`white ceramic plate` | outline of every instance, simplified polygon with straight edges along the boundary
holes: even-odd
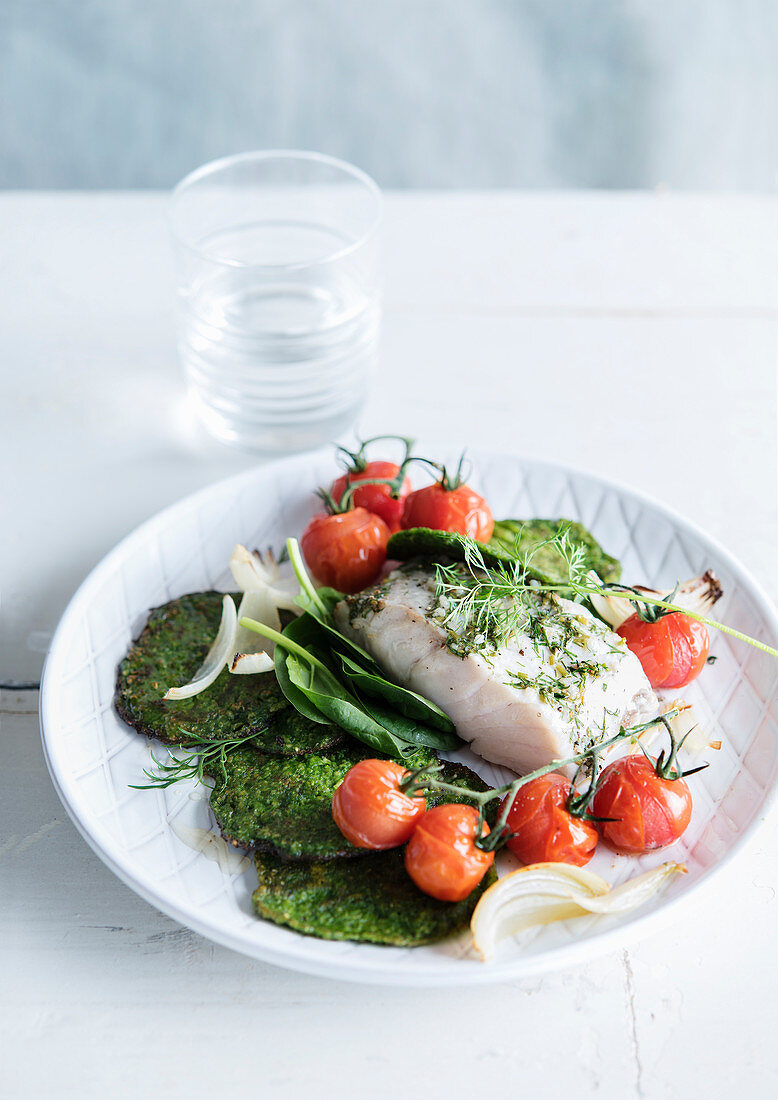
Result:
[[[192,830],[211,828],[210,814],[202,790],[184,782],[164,791],[130,790],[150,763],[148,741],[127,727],[112,710],[117,665],[144,623],[148,609],[189,591],[229,587],[227,564],[234,543],[280,547],[288,534],[300,534],[313,509],[312,486],[329,483],[335,471],[331,453],[280,461],[210,487],[161,512],[120,543],[87,578],[70,603],[55,634],[45,670],[41,701],[44,748],[54,784],[70,816],[93,849],[124,882],[161,910],[210,939],[247,954],[299,970],[353,980],[412,985],[466,984],[514,978],[573,963],[657,927],[742,845],[772,802],[778,774],[778,661],[714,631],[711,650],[718,660],[683,694],[696,704],[722,749],[710,754],[711,766],[694,778],[694,818],[682,841],[671,850],[638,859],[613,856],[601,847],[590,867],[616,883],[668,858],[683,859],[689,870],[646,908],[620,918],[584,918],[548,927],[504,944],[497,961],[486,966],[471,955],[468,936],[443,945],[405,949],[322,941],[256,919],[249,900],[256,880],[252,867],[224,869],[191,846]],[[753,636],[778,642],[778,618],[767,597],[742,566],[705,534],[658,504],[603,480],[560,467],[488,453],[474,454],[472,483],[487,496],[497,516],[564,516],[582,521],[624,566],[624,580],[662,587],[714,567],[726,592],[716,611],[722,620]],[[440,458],[455,463],[454,450]]]

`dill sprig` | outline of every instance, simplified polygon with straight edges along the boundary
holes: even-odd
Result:
[[[571,638],[569,620],[552,601],[544,597],[546,593],[571,589],[572,575],[586,577],[586,549],[579,543],[573,543],[566,529],[537,543],[527,552],[518,551],[520,535],[516,539],[516,557],[514,561],[487,567],[480,545],[468,536],[456,536],[463,550],[464,566],[440,564],[436,566],[436,616],[443,626],[464,634],[472,644],[489,644],[498,647],[517,634],[528,634],[536,649],[541,645],[552,651],[565,650]],[[563,554],[571,577],[571,583],[554,585],[542,583],[533,577],[533,558],[549,545]]]
[[[438,617],[444,626],[457,626],[471,636],[477,636],[498,646],[517,634],[524,633],[553,649],[547,628],[553,617],[538,599],[542,594],[573,593],[575,600],[584,600],[593,595],[622,597],[636,605],[636,611],[652,609],[654,619],[661,613],[679,612],[778,658],[778,649],[733,628],[672,602],[678,585],[667,598],[654,596],[641,589],[617,583],[606,584],[587,568],[585,547],[573,539],[568,528],[564,528],[522,554],[517,536],[515,561],[487,566],[478,543],[469,536],[456,536],[462,547],[465,570],[455,565],[437,565],[436,590]],[[564,561],[569,577],[562,583],[544,583],[532,578],[532,558],[547,545],[553,547]]]
[[[150,753],[156,772],[145,768],[143,774],[151,781],[146,784],[130,784],[130,788],[140,790],[165,789],[176,783],[186,779],[194,779],[203,784],[207,775],[213,775],[217,768],[226,779],[226,757],[230,751],[256,738],[256,733],[220,739],[205,739],[181,730],[192,742],[191,750],[182,755],[175,755],[172,748],[167,748],[168,760],[159,760],[150,747]]]

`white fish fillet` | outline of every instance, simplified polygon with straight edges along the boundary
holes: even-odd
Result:
[[[435,575],[424,567],[404,568],[391,573],[379,586],[341,601],[334,613],[339,628],[371,654],[387,675],[439,705],[453,720],[461,737],[482,757],[522,774],[576,753],[615,734],[621,726],[643,722],[655,714],[659,704],[638,660],[626,647],[621,638],[581,606],[552,594],[535,597],[550,644],[517,633],[499,648],[480,643],[469,652],[461,645],[462,634],[440,622],[444,613],[435,596]]]

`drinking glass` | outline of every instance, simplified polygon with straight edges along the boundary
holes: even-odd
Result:
[[[240,154],[209,163],[187,176],[173,191],[171,213],[179,280],[178,341],[190,396],[206,427],[221,440],[257,450],[285,452],[309,449],[336,437],[354,422],[367,396],[375,364],[379,322],[378,235],[382,203],[379,188],[365,173],[342,161],[311,152],[271,151]]]

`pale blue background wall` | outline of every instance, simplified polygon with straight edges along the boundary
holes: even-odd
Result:
[[[365,167],[385,186],[653,187],[773,190],[778,172],[778,0],[0,0],[0,187],[167,187],[196,164],[228,152],[260,147],[304,147],[340,155]]]

